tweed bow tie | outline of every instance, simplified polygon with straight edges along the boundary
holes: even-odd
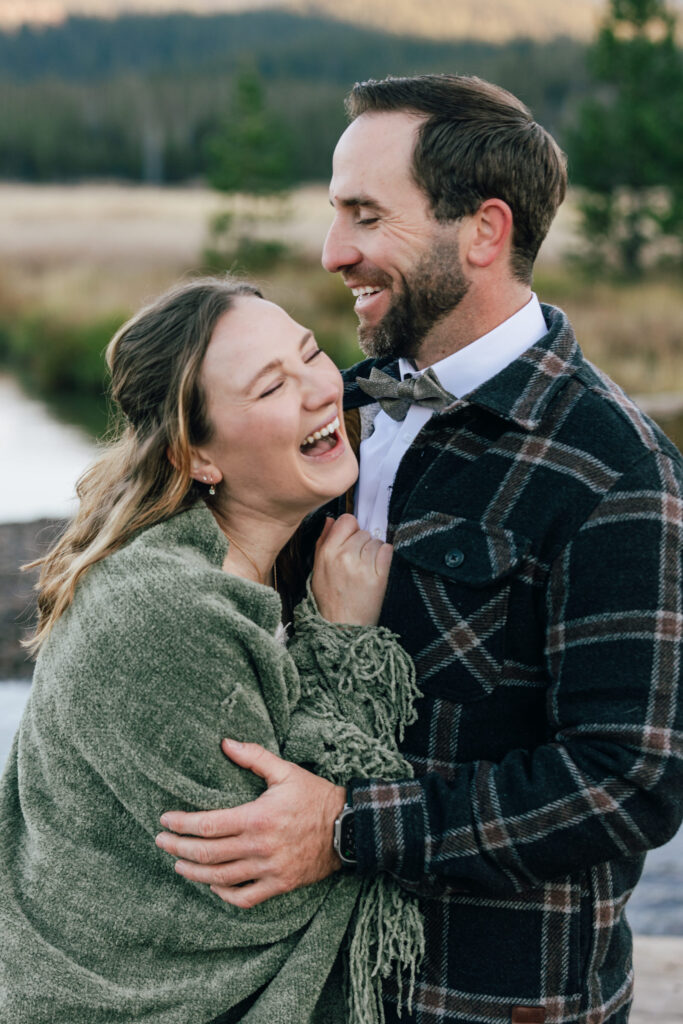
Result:
[[[420,375],[408,378],[400,382],[373,366],[369,379],[358,379],[357,383],[362,390],[378,401],[384,411],[395,421],[402,421],[406,416],[411,404],[423,405],[435,411],[439,411],[455,400],[454,396],[441,385],[434,371],[430,368]]]

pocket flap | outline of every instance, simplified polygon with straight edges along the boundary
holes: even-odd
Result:
[[[438,512],[415,510],[412,519],[402,523],[396,532],[393,541],[395,552],[411,563],[429,571],[474,587],[483,587],[506,576],[515,570],[530,549],[531,540],[506,529]]]

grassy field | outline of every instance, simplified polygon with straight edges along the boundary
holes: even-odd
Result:
[[[325,273],[319,265],[320,248],[331,217],[325,186],[309,187],[294,192],[284,206],[246,197],[229,199],[206,189],[164,189],[118,185],[36,186],[0,184],[0,358],[15,355],[38,390],[59,395],[88,391],[87,379],[99,389],[100,354],[111,331],[129,312],[176,280],[202,270],[209,220],[222,210],[230,210],[243,229],[257,238],[275,238],[289,246],[289,252],[273,266],[250,273],[267,293],[315,333],[341,365],[358,358],[351,299],[339,279]],[[561,210],[539,258],[535,287],[541,299],[561,306],[570,316],[586,354],[633,395],[683,394],[683,303],[678,282],[661,276],[628,287],[582,277],[564,258],[577,249],[576,214],[570,198]]]

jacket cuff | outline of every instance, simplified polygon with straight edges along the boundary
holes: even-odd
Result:
[[[424,873],[426,839],[428,834],[426,801],[423,788],[417,780],[406,779],[394,782],[375,779],[353,779],[348,788],[348,801],[353,808],[357,863],[357,874],[373,875],[386,870],[403,882],[412,883],[419,882]]]

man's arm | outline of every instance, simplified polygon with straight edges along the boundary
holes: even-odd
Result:
[[[607,495],[553,565],[546,593],[546,664],[550,679],[547,704],[548,741],[531,750],[513,750],[499,762],[477,761],[453,766],[447,781],[435,774],[405,781],[356,780],[348,787],[355,812],[356,844],[361,874],[387,870],[410,884],[426,876],[439,877],[462,887],[495,892],[518,890],[614,858],[636,854],[663,843],[675,833],[683,815],[683,709],[680,674],[683,641],[682,550],[683,515],[677,466],[662,453],[647,456]],[[273,799],[260,825],[267,832],[285,812],[295,821],[310,800],[305,774],[288,793],[288,808]],[[320,844],[331,843],[333,817],[330,811],[318,820]],[[211,856],[209,845],[191,846],[178,839],[175,854]],[[205,816],[201,826],[221,830],[220,811]],[[186,830],[184,818],[173,818],[173,828]]]
[[[341,863],[332,846],[333,823],[345,805],[346,790],[278,757],[257,744],[224,739],[222,750],[234,763],[253,772],[268,783],[266,791],[255,801],[230,809],[193,813],[167,812],[160,821],[170,831],[159,833],[156,841],[159,848],[182,859],[176,863],[176,872],[191,880],[206,883],[226,902],[244,908],[253,906],[271,897],[323,879],[339,868]]]

